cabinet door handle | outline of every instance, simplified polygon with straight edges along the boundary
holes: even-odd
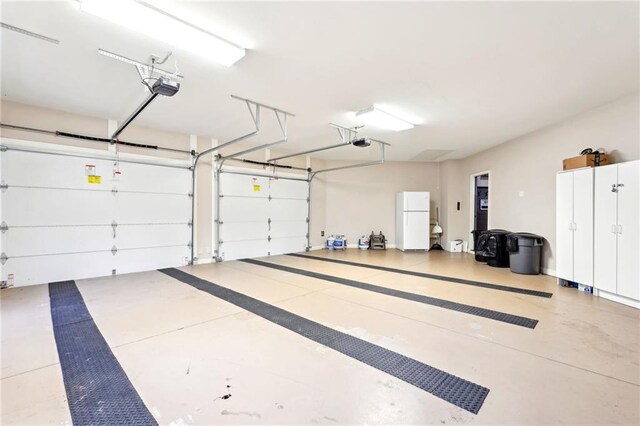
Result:
[[[618,225],[618,234],[622,234],[622,225]]]

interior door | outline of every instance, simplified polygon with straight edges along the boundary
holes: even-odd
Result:
[[[563,172],[557,174],[556,182],[556,271],[558,278],[573,281],[574,277],[573,270],[573,189],[573,172]]]
[[[574,177],[573,182],[573,237],[574,281],[583,284],[593,286],[593,168],[587,168],[573,172]]]
[[[640,161],[634,161],[618,164],[618,185],[617,189],[618,199],[618,220],[617,273],[617,293],[623,296],[638,300],[640,296],[640,252],[638,248],[640,241],[640,178]]]
[[[429,248],[429,211],[412,211],[410,212],[404,212],[405,227],[404,238],[404,249],[409,250],[425,250]]]
[[[612,191],[617,183],[618,165],[609,165],[595,168],[594,198],[594,287],[608,292],[617,293],[617,233],[617,207],[618,197],[616,192]],[[636,258],[634,263],[638,263]]]

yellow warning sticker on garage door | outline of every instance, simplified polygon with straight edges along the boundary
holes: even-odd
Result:
[[[255,185],[254,183],[253,187],[253,191],[255,192],[259,192],[261,190],[261,186],[259,185]]]
[[[89,175],[91,176],[87,176],[87,179],[88,183],[93,184],[101,184],[101,176]]]

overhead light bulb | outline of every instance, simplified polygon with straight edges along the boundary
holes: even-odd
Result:
[[[411,123],[379,109],[374,106],[368,108],[360,111],[355,114],[356,119],[366,124],[367,124],[389,130],[400,131],[411,129],[415,126]]]
[[[145,2],[129,0],[81,0],[80,5],[81,10],[125,27],[129,29],[198,55],[223,65],[230,66],[245,56],[245,49],[163,11]]]

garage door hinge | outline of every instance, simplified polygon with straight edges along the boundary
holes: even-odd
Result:
[[[271,195],[268,196],[268,201],[270,202],[272,199]]]
[[[192,241],[188,242],[187,247],[192,247],[192,242],[190,242]],[[193,258],[196,259],[198,258]]]
[[[0,264],[4,265],[9,258],[7,257],[6,253],[2,252],[0,255]]]
[[[0,189],[3,190],[3,191],[8,189],[8,184],[6,184],[3,180],[1,184],[0,182]]]
[[[309,238],[309,234],[308,233],[304,236],[307,238]]]
[[[3,221],[0,225],[0,231],[3,233],[5,233],[9,228],[7,224]]]
[[[220,194],[219,197],[220,198],[224,198],[224,195]]]
[[[309,223],[310,221],[308,217],[306,219],[306,223]]]
[[[310,202],[310,198],[308,196],[306,200],[308,204]]]
[[[272,238],[271,238],[269,235],[267,239],[268,241],[269,242],[270,242]]]
[[[0,147],[0,151],[2,152],[6,152],[8,149],[8,147],[3,145],[1,146]]]
[[[188,226],[191,227],[193,226],[193,223],[190,219],[187,223]]]
[[[114,219],[111,225],[111,226],[113,230],[113,238],[116,238],[116,229],[118,225],[116,221]]]
[[[189,197],[193,197],[193,193],[189,193],[188,196]]]
[[[116,246],[114,245],[111,250],[112,255],[114,255],[115,256],[118,250]]]
[[[223,240],[219,240],[218,242],[219,244],[223,244]]]

